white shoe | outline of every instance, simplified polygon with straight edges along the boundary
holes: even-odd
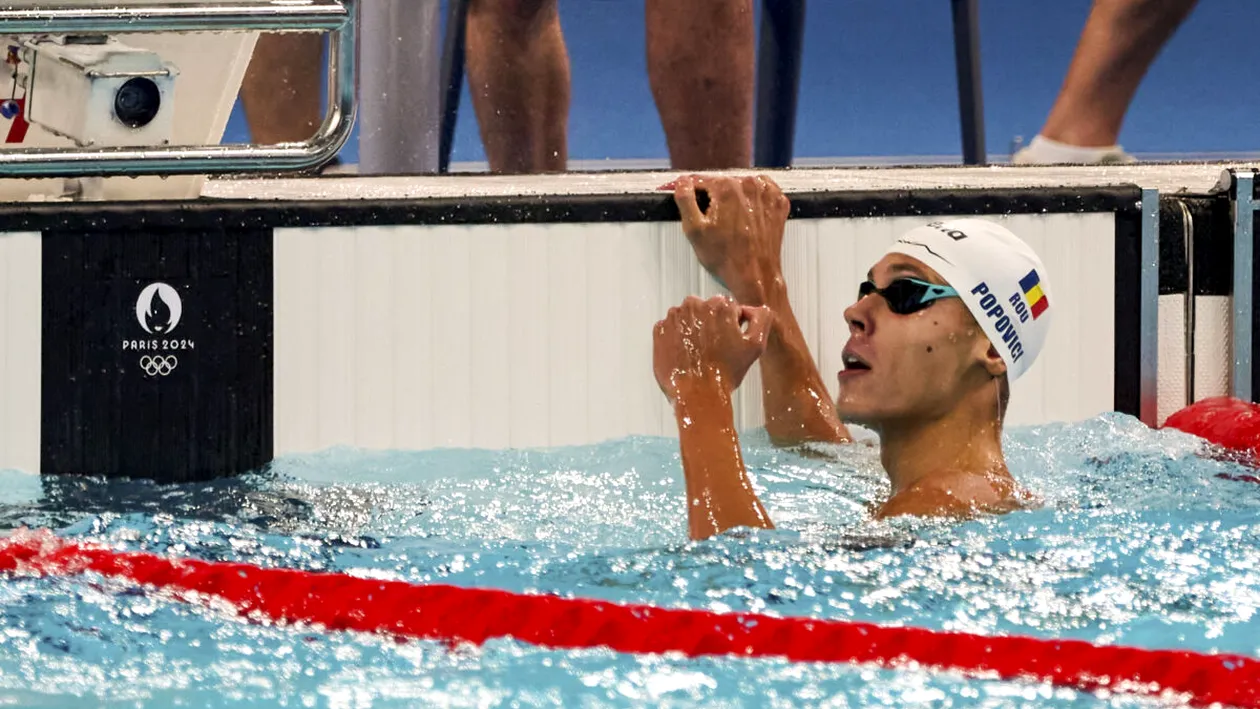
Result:
[[[1115,165],[1137,163],[1136,159],[1124,152],[1119,145],[1097,148],[1075,146],[1048,139],[1038,135],[1025,147],[1015,153],[1012,157],[1012,163],[1016,165],[1048,165],[1063,164],[1086,165]]]
[[[1012,157],[1012,165],[1067,165],[1071,164],[1084,165],[1117,165],[1138,163],[1137,159],[1120,149],[1108,150],[1099,154],[1091,159],[1081,162],[1047,160],[1041,159],[1032,152],[1031,147],[1025,147],[1015,153]]]

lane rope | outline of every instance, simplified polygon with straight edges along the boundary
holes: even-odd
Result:
[[[1169,416],[1162,427],[1177,429],[1204,439],[1209,442],[1240,455],[1241,461],[1256,466],[1260,463],[1260,404],[1240,400],[1232,397],[1223,396],[1203,399],[1188,406]],[[1254,482],[1254,476],[1231,476],[1242,478],[1249,478]]]
[[[333,631],[345,630],[478,645],[495,638],[509,638],[547,648],[562,649],[602,647],[625,653],[681,653],[688,656],[780,657],[799,662],[868,663],[891,668],[916,665],[984,677],[1045,682],[1088,691],[1101,689],[1140,694],[1171,694],[1174,700],[1201,706],[1217,703],[1237,707],[1260,707],[1260,661],[1246,656],[1094,645],[1084,641],[981,635],[857,622],[663,608],[484,589],[359,578],[345,574],[258,567],[246,564],[170,558],[143,552],[123,552],[59,539],[49,532],[21,530],[0,543],[0,573],[12,575],[65,576],[92,573],[169,591],[184,601],[205,602],[198,594],[220,598],[251,619],[266,618],[281,624],[309,624]]]

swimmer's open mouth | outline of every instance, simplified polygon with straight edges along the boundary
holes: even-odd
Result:
[[[870,365],[856,355],[849,353],[842,354],[842,361],[846,371],[852,371],[856,370],[867,371],[871,369]]]

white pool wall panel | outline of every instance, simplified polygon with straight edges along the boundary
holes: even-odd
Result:
[[[1159,355],[1158,420],[1160,424],[1193,401],[1230,394],[1230,364],[1232,348],[1231,307],[1232,299],[1228,296],[1195,296],[1195,313],[1193,391],[1187,386],[1186,350],[1185,343],[1186,315],[1184,294],[1161,295],[1159,307]]]
[[[651,373],[651,326],[688,295],[710,296],[723,291],[701,268],[677,223],[613,223],[279,229],[275,237],[276,454],[347,445],[372,448],[525,447],[583,444],[629,435],[675,435],[675,420]],[[1114,384],[1114,217],[1110,214],[997,215],[1041,254],[1054,285],[1054,327],[1038,363],[1013,386],[1009,425],[1087,418],[1112,409]],[[794,310],[832,397],[847,329],[843,316],[867,270],[901,233],[931,218],[793,219],[785,236],[784,269]],[[763,425],[759,372],[755,367],[735,397],[736,424],[745,430]]]
[[[41,390],[41,356],[42,320],[40,307],[42,287],[42,254],[40,233],[0,233],[0,467],[36,472],[40,466]]]

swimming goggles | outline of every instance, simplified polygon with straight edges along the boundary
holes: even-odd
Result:
[[[950,286],[936,284],[913,278],[899,278],[891,282],[884,288],[880,289],[870,280],[861,283],[859,287],[859,300],[871,294],[878,294],[884,298],[892,312],[902,315],[906,315],[922,310],[938,299],[950,297],[958,297],[958,292]]]

